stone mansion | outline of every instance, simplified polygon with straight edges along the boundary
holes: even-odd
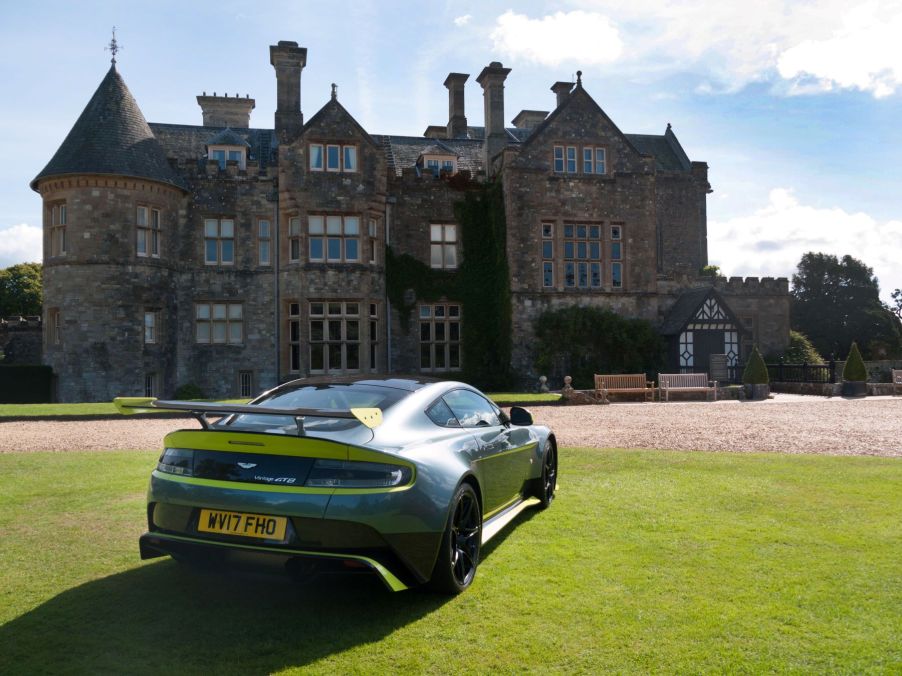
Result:
[[[273,129],[250,126],[253,98],[214,94],[197,96],[203,124],[148,123],[113,63],[58,151],[30,185],[43,199],[44,263],[44,361],[56,372],[60,401],[101,400],[120,395],[172,396],[177,387],[191,382],[211,397],[250,396],[286,380],[320,374],[394,373],[453,374],[462,368],[461,342],[468,331],[468,307],[458,298],[422,299],[407,291],[414,312],[404,317],[388,298],[386,256],[408,254],[434,270],[456,270],[462,261],[461,230],[453,208],[461,198],[460,182],[500,182],[503,193],[512,327],[511,367],[524,381],[535,380],[533,326],[541,312],[570,305],[595,306],[652,322],[667,340],[670,370],[707,371],[709,353],[740,359],[757,343],[763,352],[782,349],[788,341],[789,300],[787,279],[705,278],[698,273],[707,263],[706,195],[711,192],[706,163],[690,160],[669,124],[662,135],[623,134],[578,81],[554,83],[547,110],[522,110],[505,125],[504,83],[511,70],[493,61],[475,78],[482,91],[485,126],[469,126],[465,106],[466,74],[450,73],[445,81],[450,106],[447,124],[428,126],[422,136],[379,135],[365,130],[333,95],[306,121],[301,108],[301,78],[308,52],[294,42],[280,42],[269,49],[278,97]]]

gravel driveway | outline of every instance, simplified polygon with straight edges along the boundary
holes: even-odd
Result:
[[[862,400],[776,395],[774,399],[762,402],[617,403],[608,406],[536,407],[532,409],[537,422],[552,426],[562,446],[672,449],[676,450],[751,451],[845,455],[873,455],[902,457],[902,398],[870,397]],[[158,449],[163,436],[174,429],[198,426],[192,419],[123,419],[68,421],[0,422],[0,452],[135,449]]]

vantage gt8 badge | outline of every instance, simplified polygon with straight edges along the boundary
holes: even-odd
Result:
[[[515,406],[505,413],[481,392],[464,383],[390,379],[362,379],[347,384],[305,379],[283,384],[245,405],[125,398],[115,400],[123,414],[163,409],[191,412],[202,427],[168,433],[150,481],[147,510],[148,530],[138,540],[142,559],[170,555],[189,565],[252,566],[308,577],[322,573],[371,572],[395,591],[426,584],[443,593],[458,594],[474,582],[483,545],[527,507],[547,508],[553,501],[557,484],[557,444],[551,429],[534,423],[529,411]]]

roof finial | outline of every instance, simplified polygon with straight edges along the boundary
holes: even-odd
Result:
[[[337,84],[332,82],[331,87],[331,99],[336,101],[337,97]]]
[[[111,52],[112,56],[111,60],[111,64],[115,66],[116,62],[116,56],[118,52],[123,48],[119,46],[116,37],[116,29],[113,25],[112,32],[112,38],[109,45],[104,49]]]
[[[582,73],[581,69],[576,72],[577,78],[577,86],[580,87],[582,86],[581,79]]]

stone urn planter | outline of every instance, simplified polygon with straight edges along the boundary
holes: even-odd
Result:
[[[842,381],[841,396],[846,397],[865,397],[867,394],[867,381]]]
[[[745,394],[747,400],[763,400],[768,398],[770,393],[769,384],[745,384]]]

